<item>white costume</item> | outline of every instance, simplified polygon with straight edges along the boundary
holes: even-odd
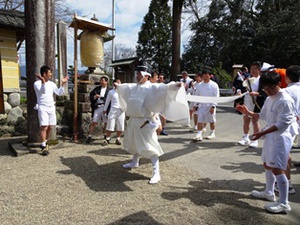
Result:
[[[110,103],[110,110],[108,115],[108,119],[107,123],[106,130],[113,131],[114,131],[115,127],[115,124],[117,124],[117,131],[124,131],[125,121],[125,112],[123,111],[122,110],[119,103],[119,98],[118,94],[115,89],[113,89],[109,91],[106,99],[104,107],[104,111],[108,111],[107,110]]]
[[[36,94],[37,100],[37,104],[36,109],[38,110],[38,114],[40,125],[41,126],[56,125],[56,116],[55,103],[53,95],[54,93],[57,95],[63,95],[64,91],[64,87],[62,85],[59,89],[57,86],[53,81],[49,80],[43,84],[41,80],[38,80],[34,82],[34,89]]]
[[[247,79],[251,80],[250,84],[252,92],[258,92],[259,88],[259,82],[260,76],[256,77],[251,77]],[[255,107],[255,103],[254,105],[252,97],[248,94],[246,94],[244,98],[244,103],[250,111],[253,111]],[[243,82],[247,82],[249,81],[245,81]],[[253,98],[256,99],[256,97]]]
[[[217,103],[194,103],[195,106],[198,107],[197,113],[198,115],[198,123],[204,123],[208,122],[211,123],[215,123],[216,121],[216,109],[213,114],[210,114],[210,108],[217,105]],[[202,82],[196,85],[196,90],[195,95],[201,96],[218,97],[219,97],[219,87],[217,83],[211,80],[208,83]]]
[[[198,84],[202,83],[202,81],[199,83],[195,82],[194,85],[194,87],[190,87],[187,92],[188,95],[196,95],[197,85],[200,85]],[[194,102],[189,102],[189,109],[192,110],[193,110],[194,106]],[[198,113],[196,112],[195,112],[196,114]]]
[[[185,89],[187,93],[190,86],[190,83],[194,80],[188,76],[187,77],[186,79],[182,78],[181,77],[180,82],[184,83]]]
[[[262,161],[266,163],[270,167],[285,170],[287,166],[288,158],[290,150],[292,146],[293,136],[298,133],[296,119],[294,111],[294,102],[292,98],[286,93],[281,89],[276,95],[268,97],[265,102],[263,107],[260,113],[260,119],[264,119],[266,122],[266,129],[274,125],[278,128],[278,130],[267,134],[266,135],[263,147],[262,156]]]
[[[282,90],[286,91],[290,96],[291,96],[294,101],[295,107],[295,113],[298,118],[300,117],[300,91],[299,93],[300,87],[300,82],[295,82],[288,84],[288,86]],[[300,133],[300,119],[296,122],[298,122],[298,133]],[[300,148],[300,138],[298,138],[298,145]]]
[[[130,117],[124,137],[124,149],[133,155],[137,154],[145,158],[157,157],[163,154],[160,144],[158,142],[158,138],[155,129],[151,129],[150,125],[145,121],[151,121],[152,112],[159,112],[169,120],[171,121],[175,121],[186,124],[189,124],[189,111],[185,95],[186,95],[185,91],[183,87],[179,88],[177,84],[173,82],[166,84],[152,84],[149,82],[142,84],[121,84],[117,86],[117,91],[119,94],[121,107],[126,110],[126,115]],[[143,128],[139,128],[144,124]]]

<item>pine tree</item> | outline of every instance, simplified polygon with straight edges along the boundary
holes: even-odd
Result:
[[[171,62],[171,21],[172,21],[170,8],[168,5],[168,0],[152,0],[150,4],[148,13],[145,15],[143,25],[142,23],[141,29],[138,35],[137,56],[143,59],[152,68],[164,73],[168,77],[170,72]]]

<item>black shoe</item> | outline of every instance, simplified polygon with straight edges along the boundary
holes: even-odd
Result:
[[[295,167],[300,167],[300,162],[297,162],[295,163],[294,164]]]
[[[106,140],[100,145],[104,146],[108,145],[110,141],[111,140]]]
[[[160,135],[163,135],[168,136],[168,135],[163,129],[160,133]]]
[[[41,155],[45,156],[49,155],[49,151],[47,150],[49,150],[49,146],[48,145],[44,146],[41,145],[40,147],[41,149]]]
[[[123,144],[117,139],[115,143],[118,145],[119,145]]]
[[[92,140],[92,137],[88,137],[85,142],[86,144],[90,144]]]

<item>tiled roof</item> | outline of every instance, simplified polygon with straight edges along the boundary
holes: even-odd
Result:
[[[8,10],[0,9],[0,27],[5,28],[23,30],[25,29],[25,17],[24,13],[16,10]]]

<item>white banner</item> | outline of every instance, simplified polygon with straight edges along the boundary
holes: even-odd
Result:
[[[189,95],[185,96],[187,97],[187,101],[193,102],[206,103],[226,103],[234,101],[239,98],[241,98],[247,94],[249,93],[247,92],[241,95],[230,96],[222,97],[211,97],[205,96]]]

